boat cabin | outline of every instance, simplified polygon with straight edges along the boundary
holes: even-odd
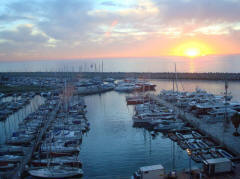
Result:
[[[208,112],[208,113],[212,119],[221,120],[223,120],[226,116],[231,117],[238,111],[232,110],[234,109],[226,108],[227,109],[223,108],[218,108],[220,109],[215,109]]]
[[[227,158],[215,158],[217,159],[213,159],[203,160],[203,166],[204,172],[210,176],[214,176],[215,174],[227,172],[231,172],[232,168],[232,164],[231,160],[230,160]]]
[[[140,167],[140,169],[136,172],[134,173],[134,177],[132,178],[137,179],[163,179],[165,175],[164,172],[164,167],[161,165],[151,165],[153,166],[148,166]]]

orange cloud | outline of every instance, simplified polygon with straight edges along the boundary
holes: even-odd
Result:
[[[105,37],[110,37],[112,32],[114,28],[118,23],[118,21],[116,20],[114,20],[111,25],[107,32],[105,32]]]

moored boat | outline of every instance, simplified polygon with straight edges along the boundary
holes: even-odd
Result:
[[[0,171],[7,171],[12,169],[16,167],[16,165],[12,163],[0,163]]]
[[[165,170],[163,166],[159,164],[160,165],[156,165],[140,167],[138,171],[135,172],[131,178],[132,179],[158,179],[156,178],[160,179],[164,179],[165,177]]]
[[[169,134],[168,132],[168,137],[172,140],[176,142],[178,139],[175,133],[170,132]]]
[[[78,160],[76,156],[63,156],[65,157],[60,157],[41,159],[42,158],[38,159],[32,160],[31,164],[36,167],[39,166],[48,166],[46,165],[55,166],[61,164],[63,165],[75,167],[79,167],[82,168],[82,164],[80,160]]]
[[[83,175],[83,170],[79,168],[70,167],[66,166],[51,166],[49,167],[33,168],[28,171],[30,175],[35,177],[42,178],[47,178],[56,179],[67,178],[81,176]]]
[[[23,158],[23,156],[13,155],[2,155],[4,156],[0,156],[0,163],[15,163],[20,162]]]

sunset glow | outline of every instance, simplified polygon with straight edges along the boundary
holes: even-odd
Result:
[[[219,0],[218,2],[206,0],[197,1],[193,0],[182,0],[156,1],[152,0],[108,1],[103,0],[89,1],[72,0],[64,1],[32,0],[34,1],[7,0],[3,0],[1,5],[0,12],[1,21],[0,26],[0,61],[17,60],[58,59],[105,58],[134,57],[179,56],[195,57],[215,54],[213,55],[240,54],[240,18],[239,13],[240,1],[226,0]],[[222,7],[228,7],[227,11]],[[195,10],[197,6],[198,11]]]
[[[207,55],[214,54],[214,52],[209,45],[205,44],[201,42],[186,42],[184,43],[179,45],[174,49],[173,54],[173,55],[180,56],[186,56],[192,58],[199,56],[203,56]]]

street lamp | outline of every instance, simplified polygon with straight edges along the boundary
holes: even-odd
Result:
[[[192,151],[190,149],[186,149],[187,153],[189,157],[189,178],[191,179],[192,178],[191,175],[191,159]]]

